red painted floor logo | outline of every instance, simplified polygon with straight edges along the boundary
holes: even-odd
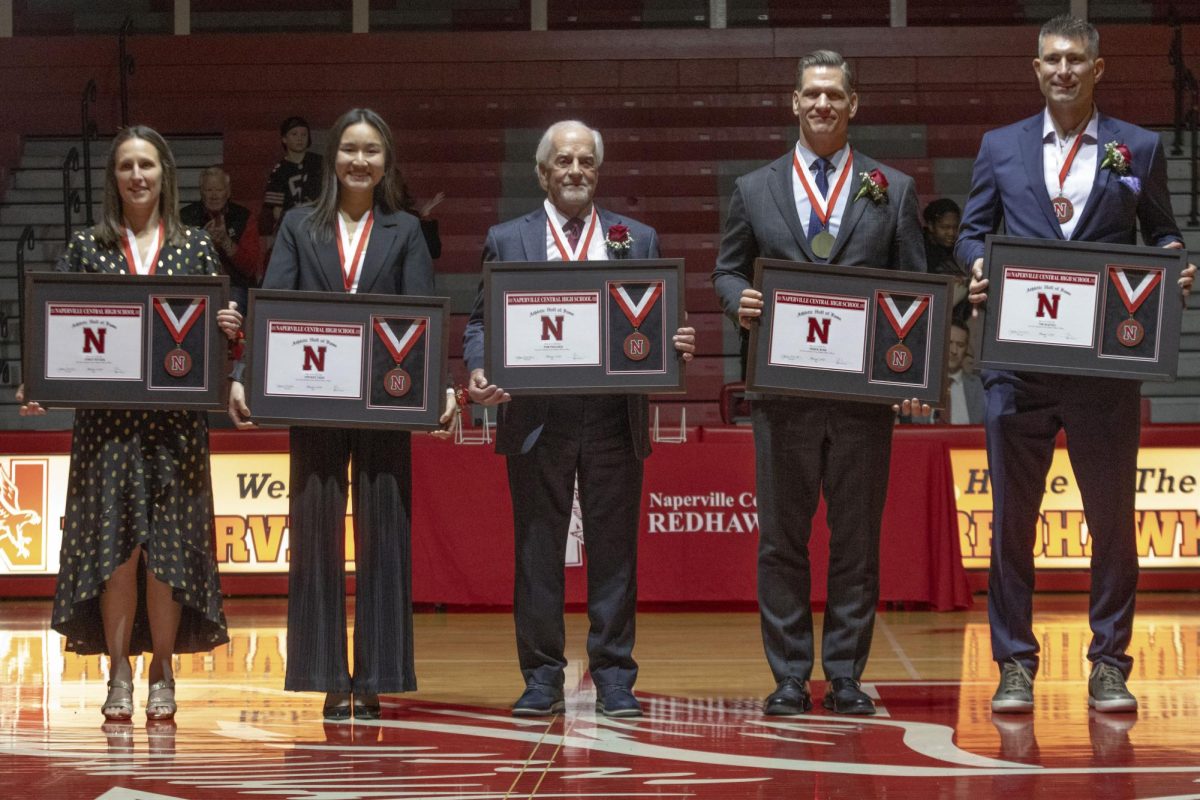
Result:
[[[42,571],[46,570],[46,530],[48,461],[44,459],[13,459],[9,460],[7,470],[0,464],[0,557],[5,571],[16,573]]]
[[[429,798],[471,800],[510,798],[713,798],[719,800],[810,797],[890,798],[995,797],[1196,797],[1200,766],[1191,747],[1154,744],[1175,722],[1074,712],[1059,719],[1050,714],[1019,719],[993,720],[986,712],[986,692],[948,684],[880,686],[880,717],[852,719],[820,713],[785,719],[762,717],[759,699],[715,700],[645,697],[646,718],[615,721],[594,715],[590,691],[573,695],[566,714],[548,721],[512,719],[505,710],[386,699],[384,719],[368,723],[319,723],[314,703],[275,691],[224,686],[205,688],[212,704],[182,710],[180,725],[97,725],[39,721],[40,714],[26,713],[0,737],[8,778],[19,776],[25,795],[70,798],[218,798],[267,796],[303,800],[358,800],[362,798]],[[1129,733],[1139,723],[1148,734],[1135,755]],[[258,696],[260,707],[239,709],[235,703]]]

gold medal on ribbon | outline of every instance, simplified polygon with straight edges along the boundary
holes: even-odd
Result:
[[[154,297],[153,302],[154,309],[177,346],[166,355],[163,363],[164,369],[171,377],[182,378],[190,372],[193,364],[191,356],[182,347],[182,342],[195,324],[201,317],[206,304],[206,298],[172,298]],[[170,304],[170,300],[186,300],[189,304],[182,315],[177,315]]]
[[[876,292],[876,303],[898,337],[898,342],[887,350],[885,356],[885,363],[888,369],[894,373],[901,374],[908,371],[914,363],[912,351],[904,344],[904,339],[929,305],[929,298],[925,296],[915,296],[895,295],[884,292]],[[897,296],[908,297],[911,301],[904,312],[900,312],[895,300]]]
[[[1130,282],[1125,267],[1108,266],[1109,278],[1129,315],[1127,319],[1117,325],[1115,335],[1118,343],[1129,348],[1135,347],[1141,343],[1145,335],[1144,326],[1134,317],[1137,311],[1160,283],[1164,273],[1160,270],[1149,270],[1135,288]]]
[[[652,341],[638,330],[662,292],[663,286],[662,282],[643,284],[645,288],[639,300],[635,304],[626,287],[638,284],[609,283],[610,293],[615,302],[635,330],[624,339],[622,351],[629,360],[637,362],[644,360],[650,356],[652,349]]]
[[[413,382],[409,373],[401,367],[402,362],[420,339],[426,327],[426,319],[414,320],[401,337],[397,337],[389,322],[381,318],[374,318],[373,328],[387,349],[396,366],[383,375],[383,389],[390,396],[400,398],[409,394],[413,386]]]

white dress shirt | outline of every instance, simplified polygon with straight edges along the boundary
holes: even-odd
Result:
[[[846,180],[830,214],[826,228],[835,238],[838,233],[841,219],[850,197],[857,193],[859,186],[853,175],[848,175]],[[793,194],[802,228],[807,233],[812,207],[807,194],[793,165],[792,172],[792,180]],[[848,143],[827,159],[833,164],[834,168],[828,175],[828,192],[832,193],[847,165],[847,159],[850,149]],[[816,177],[812,167],[818,156],[798,142],[795,151],[802,167],[808,170],[806,174],[815,195],[820,194],[816,187]],[[827,196],[821,198],[822,202],[827,200]]]
[[[1059,173],[1075,141],[1076,131],[1069,132],[1065,139],[1058,136],[1048,111],[1043,112],[1043,170],[1047,191],[1051,199],[1062,195],[1072,203],[1074,213],[1068,221],[1060,224],[1064,239],[1071,238],[1095,182],[1098,153],[1098,112],[1094,109],[1081,135],[1082,141],[1066,179],[1060,190]]]
[[[556,208],[547,198],[544,202],[547,217],[554,228],[554,234],[547,225],[546,235],[547,261],[563,261],[562,257],[555,240],[556,233],[565,248],[571,248],[562,227],[569,219]],[[608,260],[608,255],[602,221],[597,216],[595,230],[589,243],[587,252],[578,259],[591,261]],[[592,205],[582,217],[584,223],[579,242],[581,248],[591,226],[594,205]]]

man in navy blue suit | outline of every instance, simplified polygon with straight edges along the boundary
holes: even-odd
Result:
[[[470,370],[469,393],[473,402],[500,407],[496,452],[506,455],[514,518],[515,556],[514,612],[519,662],[527,687],[512,709],[513,716],[542,716],[562,711],[564,675],[564,558],[577,473],[585,536],[590,629],[587,642],[589,670],[597,690],[596,711],[611,717],[641,716],[641,707],[631,691],[638,671],[632,655],[635,631],[636,561],[644,459],[650,454],[645,395],[540,395],[513,398],[502,388],[490,383],[484,371],[484,298],[481,286],[464,335],[464,357]],[[575,120],[552,124],[537,147],[536,172],[547,199],[535,211],[491,228],[484,243],[484,262],[603,261],[611,258],[658,259],[658,236],[652,227],[598,208],[592,203],[604,154],[600,133]],[[694,351],[694,328],[679,328],[673,344],[686,362]]]
[[[992,704],[993,713],[1031,712],[1039,646],[1032,627],[1035,541],[1039,527],[1038,515],[1058,430],[1062,429],[1083,502],[1092,546],[1089,620],[1094,635],[1087,655],[1092,666],[1088,684],[1089,705],[1099,711],[1136,711],[1137,701],[1125,685],[1133,660],[1126,652],[1131,638],[1138,570],[1134,521],[1135,479],[1140,433],[1140,382],[1128,380],[1035,373],[985,371],[987,444],[994,508],[988,602],[993,655],[1002,673]],[[1139,226],[1145,243],[1170,248],[1184,247],[1171,209],[1164,152],[1158,134],[1099,113],[1094,104],[1094,90],[1104,71],[1096,28],[1084,21],[1064,15],[1043,25],[1033,66],[1047,105],[1037,116],[985,134],[976,163],[956,253],[961,263],[972,265],[971,303],[986,301],[987,282],[982,273],[985,236],[1003,230],[1010,235],[1044,239],[1134,244]],[[1196,268],[1190,265],[1178,280],[1182,294],[1188,294]],[[1111,150],[1121,153],[1121,159],[1106,157]]]

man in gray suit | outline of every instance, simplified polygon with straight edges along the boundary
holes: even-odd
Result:
[[[564,655],[564,557],[577,473],[585,534],[590,631],[588,637],[589,670],[597,690],[597,711],[612,717],[641,716],[641,708],[632,691],[638,668],[632,656],[635,632],[636,561],[644,459],[650,454],[645,395],[572,395],[512,397],[502,388],[490,383],[484,372],[484,298],[482,284],[464,335],[464,357],[470,371],[469,394],[473,402],[500,407],[496,452],[506,455],[514,518],[515,552],[514,612],[519,661],[527,687],[512,709],[514,716],[543,716],[563,711]],[[596,207],[592,202],[603,157],[603,142],[600,133],[575,120],[553,124],[543,135],[536,154],[536,175],[547,196],[542,208],[491,228],[484,243],[484,262],[603,261],[612,258],[646,259],[659,257],[657,234],[652,228]],[[674,346],[686,362],[694,351],[694,329],[680,327],[674,337]]]
[[[969,349],[969,330],[963,322],[955,319],[951,325],[948,353],[948,370],[950,385],[948,409],[938,412],[939,421],[954,424],[983,424],[984,415],[985,394],[980,376],[965,370],[965,362]]]
[[[893,410],[880,404],[765,395],[753,401],[759,523],[758,592],[765,651],[777,685],[764,704],[766,715],[806,714],[813,707],[808,686],[814,659],[808,543],[820,493],[824,491],[831,537],[822,660],[829,686],[823,706],[840,714],[874,714],[876,708],[858,684],[869,652],[878,595],[880,526],[888,482]],[[800,59],[792,107],[799,121],[798,145],[780,159],[737,180],[712,281],[727,315],[746,330],[757,321],[763,307],[762,294],[750,287],[756,257],[920,271],[927,269],[913,179],[850,148],[847,128],[858,107],[852,69],[836,52],[818,50]],[[902,412],[922,413],[907,399]]]

